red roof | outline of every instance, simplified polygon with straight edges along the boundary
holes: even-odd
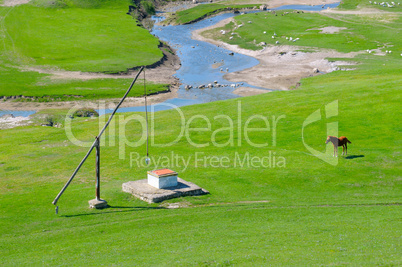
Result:
[[[177,175],[177,173],[176,172],[169,169],[160,169],[158,170],[153,170],[152,173],[158,176],[162,176]]]

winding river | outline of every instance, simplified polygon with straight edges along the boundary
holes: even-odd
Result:
[[[164,110],[176,107],[240,97],[232,92],[236,89],[230,85],[235,84],[222,78],[226,73],[240,71],[254,66],[260,63],[258,60],[252,57],[236,53],[232,56],[230,51],[209,43],[192,39],[191,37],[194,30],[202,29],[214,25],[223,20],[232,17],[240,15],[241,14],[225,13],[191,24],[171,26],[165,26],[155,25],[151,32],[161,40],[167,43],[174,48],[181,61],[181,67],[177,72],[175,76],[179,79],[182,84],[178,91],[178,98],[170,99],[162,103],[151,106],[148,110],[155,111]],[[304,5],[286,5],[270,10],[284,10],[323,11],[323,5],[310,6]],[[126,108],[120,108],[119,112],[145,111],[145,107],[128,107]],[[195,88],[201,85],[213,84],[216,81],[225,87],[217,87],[202,89]],[[255,88],[271,91],[265,88],[256,87],[245,82],[241,83],[235,83],[236,87],[240,85]],[[332,8],[337,7],[339,3],[326,4],[324,8]],[[111,113],[113,110],[99,110],[100,114]],[[184,85],[191,85],[194,89],[186,90]],[[161,20],[161,17],[153,17],[156,21]],[[219,67],[213,68],[214,64],[219,64]],[[253,11],[256,12],[268,12],[266,11]]]
[[[178,98],[173,98],[149,108],[149,110],[156,111],[168,109],[178,106],[182,106],[240,97],[232,92],[235,90],[232,83],[222,78],[226,73],[239,71],[252,67],[260,63],[257,59],[240,54],[229,55],[231,51],[216,46],[206,42],[191,39],[192,31],[208,27],[228,18],[236,16],[239,14],[228,13],[224,13],[192,24],[172,26],[163,26],[155,25],[151,32],[161,40],[167,43],[175,49],[181,61],[181,67],[175,75],[183,85],[178,89]],[[323,10],[322,5],[311,6],[303,5],[286,5],[271,10],[278,10],[289,9],[309,11],[319,11]],[[16,116],[28,116],[36,112],[34,111],[0,111],[0,116],[11,113]],[[125,108],[120,108],[119,112],[145,111],[144,107],[127,107]],[[216,81],[223,86],[203,89],[194,88],[203,85],[212,84]],[[235,84],[269,91],[268,89],[255,87],[244,82]],[[332,8],[337,7],[339,3],[326,4],[324,8]],[[113,110],[99,110],[100,114],[111,113]],[[186,90],[184,85],[191,85],[194,89]],[[160,17],[154,17],[155,20],[160,19]]]

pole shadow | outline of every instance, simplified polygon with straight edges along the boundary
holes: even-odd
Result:
[[[352,159],[364,157],[364,155],[349,155],[351,156],[346,156],[345,159]]]
[[[85,213],[70,215],[60,215],[60,217],[70,218],[72,217],[89,216],[106,214],[117,213],[121,213],[137,211],[142,210],[149,210],[156,209],[154,210],[163,209],[167,209],[164,207],[149,207],[123,206],[107,206],[109,207],[103,209],[99,209],[100,212],[94,213]],[[109,210],[111,209],[125,209],[123,210]]]

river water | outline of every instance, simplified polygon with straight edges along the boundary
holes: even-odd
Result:
[[[235,98],[240,96],[233,94],[235,87],[242,86],[257,88],[244,82],[235,84],[228,81],[223,78],[226,73],[238,71],[253,67],[259,63],[257,59],[240,54],[228,55],[232,52],[230,51],[205,42],[191,39],[192,31],[214,25],[222,20],[239,15],[240,14],[224,13],[192,24],[172,26],[165,26],[155,25],[151,32],[161,40],[167,43],[174,48],[181,61],[181,67],[175,75],[183,85],[178,89],[178,98],[170,99],[160,104],[148,107],[150,111],[158,111],[183,106],[220,100]],[[287,9],[292,10],[319,11],[323,10],[322,5],[311,6],[303,5],[286,5],[271,10],[282,10]],[[28,116],[35,113],[35,111],[5,111],[0,110],[0,116],[7,114],[12,114],[16,116]],[[118,112],[124,112],[145,111],[145,107],[129,107],[125,108],[120,108]],[[217,87],[202,89],[194,88],[203,85],[214,84],[215,80],[224,87]],[[339,3],[326,4],[324,8],[332,8],[337,7]],[[97,110],[101,115],[111,113],[113,110]],[[193,88],[189,90],[185,90],[185,85],[191,85]],[[220,66],[216,68],[213,67],[214,64]],[[155,21],[161,17],[154,17]],[[271,91],[264,88],[258,88],[264,90]]]

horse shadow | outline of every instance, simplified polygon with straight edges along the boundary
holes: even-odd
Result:
[[[348,155],[350,156],[346,156],[345,159],[352,159],[364,157],[364,155]]]

